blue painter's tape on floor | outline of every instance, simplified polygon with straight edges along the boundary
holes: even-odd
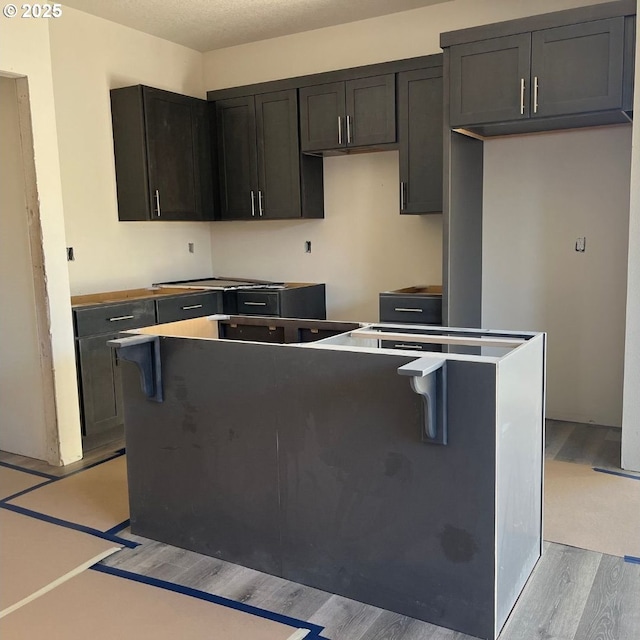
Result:
[[[640,476],[630,474],[622,472],[601,468],[593,467],[594,472],[595,471],[612,475],[622,477],[636,480],[640,480]]]
[[[134,573],[106,565],[98,564],[89,568],[93,570],[131,580],[152,586],[163,588],[176,593],[193,597],[264,618],[295,628],[310,629],[311,633],[308,640],[318,640],[324,627],[301,620],[219,596],[166,581]]]
[[[120,449],[113,454],[108,457],[104,459],[67,474],[56,479],[63,479],[78,474],[115,459],[120,457],[125,454],[125,449]]]
[[[624,561],[629,563],[636,564],[640,564],[640,558],[638,557],[624,555]]]
[[[102,532],[96,529],[50,516],[14,505],[5,503],[0,503],[0,508],[6,509],[23,515],[85,533],[104,539],[129,548],[136,548],[139,543],[119,537],[108,532]]]
[[[105,532],[105,533],[114,535],[120,532],[126,528],[130,525],[130,519],[128,519],[113,527]]]
[[[53,475],[25,468],[20,466],[5,462],[0,461],[0,466],[19,471],[44,478],[51,480],[56,480],[59,478]]]
[[[30,487],[14,494],[3,499],[0,502],[8,502],[21,496],[31,492],[32,491],[48,485],[55,481],[55,479],[50,479],[43,482],[32,487]]]

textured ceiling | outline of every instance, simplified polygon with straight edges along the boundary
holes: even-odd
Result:
[[[65,0],[65,5],[200,51],[207,51],[281,36],[442,3],[451,0]]]

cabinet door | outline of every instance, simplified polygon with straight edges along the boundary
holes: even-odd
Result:
[[[347,146],[363,146],[396,142],[395,89],[395,74],[386,74],[381,76],[364,78],[346,82],[346,130]]]
[[[341,148],[346,146],[345,97],[345,82],[334,83],[302,88],[299,90],[301,146],[302,151],[318,151]]]
[[[508,121],[529,118],[529,87],[531,35],[527,33],[452,46],[450,50],[450,126],[456,127],[465,125]]]
[[[258,192],[255,111],[254,96],[219,101],[215,103],[217,130],[220,203],[220,219],[250,219],[258,217]]]
[[[539,31],[532,33],[532,69],[531,74],[533,86],[532,116],[550,116],[622,108],[624,33],[624,17],[609,19]]]
[[[148,161],[149,191],[151,203],[151,219],[190,220],[206,218],[201,180],[211,180],[209,175],[201,175],[202,141],[207,141],[206,122],[206,103],[183,96],[145,87],[143,92],[146,127]]]
[[[83,435],[91,437],[123,424],[122,391],[121,374],[117,359],[116,352],[106,344],[108,340],[115,338],[119,334],[115,333],[78,339],[79,372],[81,391],[81,402],[83,422]]]
[[[258,213],[261,218],[290,218],[301,217],[300,184],[300,152],[299,148],[297,95],[295,90],[290,90],[259,95],[255,96],[257,143],[258,171],[259,176]]]
[[[398,73],[398,123],[401,205],[400,213],[405,214],[416,214],[442,211],[443,170],[443,90],[442,67],[437,67]]]

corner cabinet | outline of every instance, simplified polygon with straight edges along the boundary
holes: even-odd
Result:
[[[221,100],[214,102],[216,130],[220,209],[216,219],[227,220],[323,218],[322,191],[322,159],[302,158],[299,147],[297,93],[294,89]]]
[[[303,152],[317,152],[392,143],[396,142],[395,85],[395,73],[300,88],[300,119],[301,147]]]
[[[119,221],[172,220],[213,220],[213,186],[211,174],[211,148],[206,101],[140,85],[111,90],[111,103]]]
[[[625,112],[632,111],[633,42],[635,38],[635,16],[618,16],[511,34],[500,37],[481,39],[473,34],[467,35],[474,41],[452,45],[449,50],[450,78],[450,126],[457,127],[523,122],[524,126],[508,128],[497,133],[520,132],[626,122]],[[449,34],[443,34],[442,41],[446,44]],[[501,25],[495,25],[494,33]]]
[[[399,72],[397,79],[400,192],[400,214],[440,213],[443,207],[443,71],[441,66]]]

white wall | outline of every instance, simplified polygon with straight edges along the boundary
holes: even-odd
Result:
[[[547,390],[547,417],[555,419],[618,426],[622,423],[622,398],[631,146],[631,126],[613,127],[498,139],[484,142],[483,261],[483,295],[482,326],[492,328],[548,331]],[[575,252],[575,240],[586,236],[586,253]]]
[[[48,20],[11,20],[2,18],[0,22],[0,73],[26,77],[28,82],[38,202],[31,209],[31,214],[40,216],[44,261],[42,279],[46,284],[46,302],[49,322],[51,363],[55,393],[56,429],[46,434],[46,454],[48,461],[54,464],[67,464],[82,457],[74,346],[71,318],[69,278],[65,256],[65,239],[56,124],[49,43]]]
[[[146,287],[157,281],[211,276],[210,223],[160,222],[118,222],[109,92],[111,88],[137,84],[144,84],[201,98],[205,97],[202,80],[202,55],[198,52],[84,13],[65,7],[61,18],[50,21],[51,55],[67,245],[74,247],[75,261],[68,264],[72,295],[127,288]],[[195,254],[188,253],[188,242],[195,242]]]
[[[325,159],[325,220],[320,222],[276,223],[213,223],[211,234],[214,273],[327,283],[327,304],[329,317],[337,319],[377,320],[378,293],[386,289],[441,282],[442,244],[442,215],[423,216],[421,220],[410,220],[398,214],[398,177],[397,156],[389,154],[384,160],[373,154]],[[439,38],[441,32],[520,17],[532,13],[532,3],[524,0],[456,0],[448,3],[205,53],[204,59],[204,85],[210,90],[418,56],[440,53]],[[534,12],[539,13],[597,3],[580,0],[538,0]],[[303,253],[304,240],[315,240],[312,256]]]
[[[633,129],[630,214],[628,260],[628,277],[625,354],[622,447],[622,468],[640,471],[640,395],[638,391],[640,387],[640,125],[636,119]],[[640,64],[636,64],[635,89],[635,102],[640,102]],[[640,60],[640,37],[636,42],[636,60]]]
[[[44,395],[45,391],[42,381],[38,329],[36,314],[36,294],[34,284],[30,249],[29,224],[18,111],[16,80],[0,76],[0,210],[0,322],[0,361],[3,365],[0,371],[0,402],[1,412],[0,437],[0,450],[6,451],[45,460],[47,427]]]

